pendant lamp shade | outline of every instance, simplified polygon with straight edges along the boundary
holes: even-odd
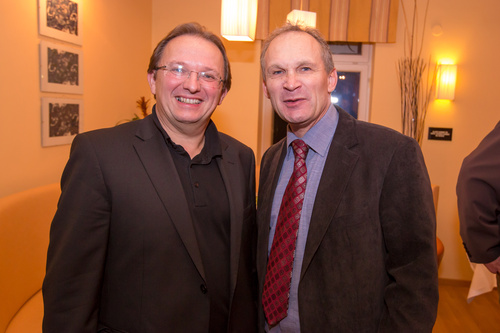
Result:
[[[222,0],[221,15],[221,35],[228,40],[233,41],[253,41],[255,37],[257,14],[257,0]]]
[[[287,16],[287,21],[291,23],[291,24],[298,25],[306,26],[314,28],[316,27],[316,13],[314,12],[299,10],[292,10]]]

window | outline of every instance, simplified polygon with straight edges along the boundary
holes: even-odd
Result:
[[[371,75],[372,45],[368,44],[354,43],[330,43],[330,48],[334,54],[334,62],[337,69],[338,77],[338,81],[336,89],[331,94],[333,103],[339,106],[356,118],[365,121],[369,121],[369,98],[370,90],[369,86]]]

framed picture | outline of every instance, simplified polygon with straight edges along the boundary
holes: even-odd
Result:
[[[41,91],[51,92],[83,94],[83,54],[82,50],[57,44],[50,43],[42,40],[40,44]]]
[[[39,0],[39,34],[58,39],[75,44],[82,45],[82,7],[81,9],[82,0]]]
[[[58,145],[70,144],[75,136],[83,131],[83,100],[75,99],[49,98],[42,98],[42,147]]]

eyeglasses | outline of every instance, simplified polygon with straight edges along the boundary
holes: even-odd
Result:
[[[190,77],[191,73],[197,73],[197,79],[202,83],[206,85],[213,86],[218,86],[223,80],[219,77],[217,73],[213,71],[193,71],[188,69],[182,65],[167,65],[163,66],[155,67],[155,70],[165,70],[167,74],[169,74],[174,77],[180,79],[184,80]]]

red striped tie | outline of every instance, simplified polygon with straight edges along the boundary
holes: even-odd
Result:
[[[268,261],[266,277],[264,285],[262,301],[264,310],[269,326],[273,326],[287,316],[291,280],[295,248],[307,180],[307,170],[305,161],[309,147],[302,140],[298,139],[291,143],[295,156],[294,169],[291,177],[285,190],[280,208],[274,237]]]

